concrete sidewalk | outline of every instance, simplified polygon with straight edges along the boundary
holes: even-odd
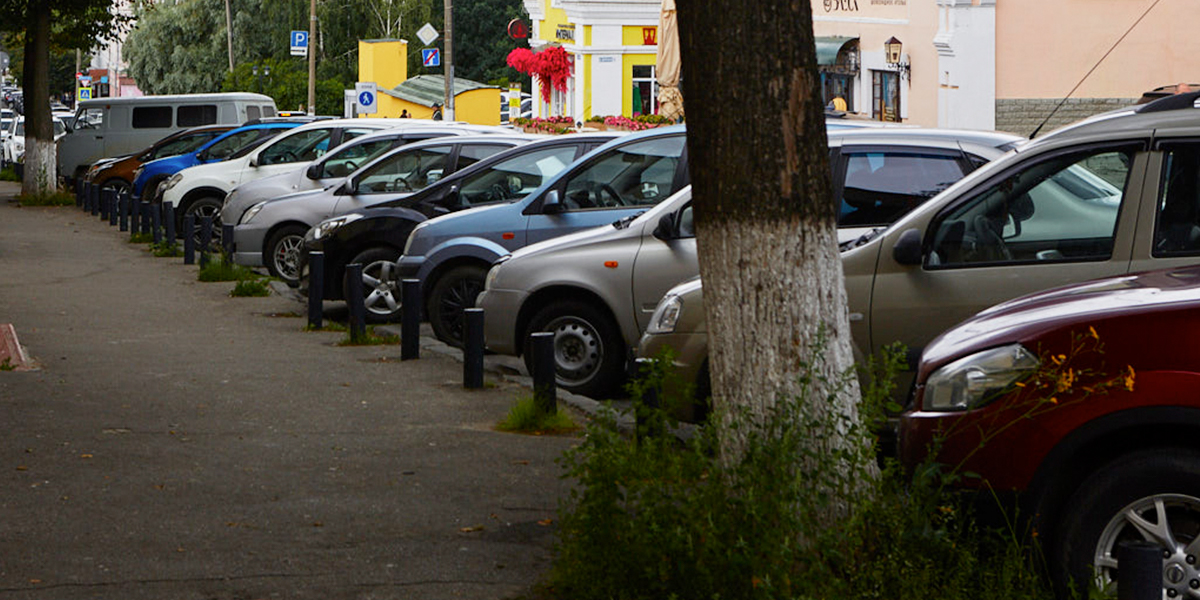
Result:
[[[229,298],[232,283],[198,283],[195,268],[177,259],[155,258],[115,229],[75,208],[21,208],[8,201],[19,186],[0,181],[0,323],[11,323],[40,370],[0,373],[0,598],[244,599],[505,598],[528,589],[547,569],[556,508],[568,487],[555,460],[575,439],[502,434],[491,429],[525,389],[492,373],[486,390],[470,392],[461,389],[461,363],[430,350],[419,361],[399,362],[399,346],[337,347],[344,334],[304,331],[303,306],[289,297]]]

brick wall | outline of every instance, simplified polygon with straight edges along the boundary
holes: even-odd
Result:
[[[1058,99],[996,99],[995,130],[1009,132],[1024,136],[1030,135],[1061,100]],[[1120,108],[1131,106],[1136,102],[1137,98],[1069,98],[1039,132],[1039,136],[1062,126],[1090,116]]]

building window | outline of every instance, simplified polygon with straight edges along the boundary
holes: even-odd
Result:
[[[854,88],[853,82],[854,76],[850,75],[822,72],[821,77],[823,96],[823,100],[826,106],[832,105],[835,98],[841,98],[845,103],[845,108],[838,110],[854,111],[854,98],[853,94]]]
[[[872,97],[873,111],[872,115],[875,120],[897,122],[901,122],[900,105],[900,83],[899,74],[895,72],[872,70]]]
[[[634,115],[641,115],[658,114],[658,86],[655,75],[655,65],[639,65],[633,66],[632,75],[633,94],[632,111]]]

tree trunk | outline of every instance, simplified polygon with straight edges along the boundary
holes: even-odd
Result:
[[[820,84],[817,68],[809,0],[691,0],[677,3],[680,30],[684,96],[688,109],[688,157],[692,180],[700,269],[704,283],[714,407],[743,407],[759,418],[781,397],[799,397],[802,360],[814,364],[830,385],[853,365],[845,289],[836,238],[837,207],[832,196]],[[826,401],[830,386],[817,377],[805,399],[816,415],[831,411],[857,419],[857,382]],[[735,457],[741,441],[738,431],[724,427],[725,450]],[[826,337],[822,361],[812,361],[813,343],[822,329]],[[844,446],[844,439],[812,440],[820,453]]]
[[[41,195],[55,192],[57,188],[56,150],[49,101],[49,49],[51,30],[51,14],[49,2],[31,2],[29,6],[27,34],[24,62],[25,153],[22,192],[27,195]]]

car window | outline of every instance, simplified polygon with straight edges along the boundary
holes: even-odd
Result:
[[[101,108],[86,108],[80,110],[77,114],[75,120],[74,129],[100,128],[104,120],[104,110]]]
[[[207,158],[223,160],[231,156],[245,145],[254,141],[260,135],[260,130],[247,130],[232,134],[216,142],[205,151]]]
[[[890,224],[961,178],[964,174],[957,156],[950,155],[884,151],[874,152],[849,152],[842,150],[846,161],[846,169],[840,204],[839,226],[884,226]]]
[[[465,207],[517,199],[527,195],[563,170],[574,160],[577,150],[574,145],[563,145],[530,152],[496,163],[490,167],[462,178],[460,182],[459,204]]]
[[[456,170],[462,170],[484,159],[509,148],[507,146],[492,144],[481,144],[479,145],[464,145],[460,147],[458,157],[456,163]]]
[[[345,129],[342,134],[341,143],[343,144],[350,141],[367,134],[376,132],[376,129]]]
[[[178,107],[177,114],[177,125],[180,127],[189,127],[213,124],[217,123],[217,114],[218,110],[216,105],[187,105]]]
[[[258,156],[258,165],[264,165],[281,164],[312,161],[321,156],[328,147],[329,139],[332,133],[332,129],[310,129],[281,139],[264,149]]]
[[[1157,207],[1153,255],[1157,257],[1200,254],[1200,146],[1193,144],[1172,144],[1163,146],[1165,152],[1162,182]]]
[[[131,123],[133,128],[168,128],[172,126],[173,110],[171,106],[146,106],[142,107],[133,107]]]
[[[182,136],[155,148],[152,154],[147,160],[151,160],[161,158],[173,156],[196,150],[217,135],[216,133],[202,133],[186,136]]]
[[[318,178],[344,177],[355,171],[358,167],[364,165],[392,147],[392,139],[378,139],[372,141],[344,146],[334,151],[330,156],[326,158],[322,166],[322,172]]]
[[[447,159],[454,147],[447,145],[440,145],[398,152],[388,156],[370,167],[357,181],[356,193],[361,194],[396,192],[413,192],[439,180],[445,168]]]
[[[261,113],[259,107],[252,105],[246,105],[246,115],[247,121],[251,120],[255,120],[261,118]]]
[[[1102,261],[1111,257],[1117,219],[1135,150],[1106,148],[1060,155],[1028,165],[951,211],[934,226],[933,249],[926,266],[940,267],[1047,261]]]
[[[614,148],[568,179],[565,184],[563,205],[567,210],[616,208],[626,206],[657,204],[671,194],[685,142],[685,136],[677,135],[636,142]]]

